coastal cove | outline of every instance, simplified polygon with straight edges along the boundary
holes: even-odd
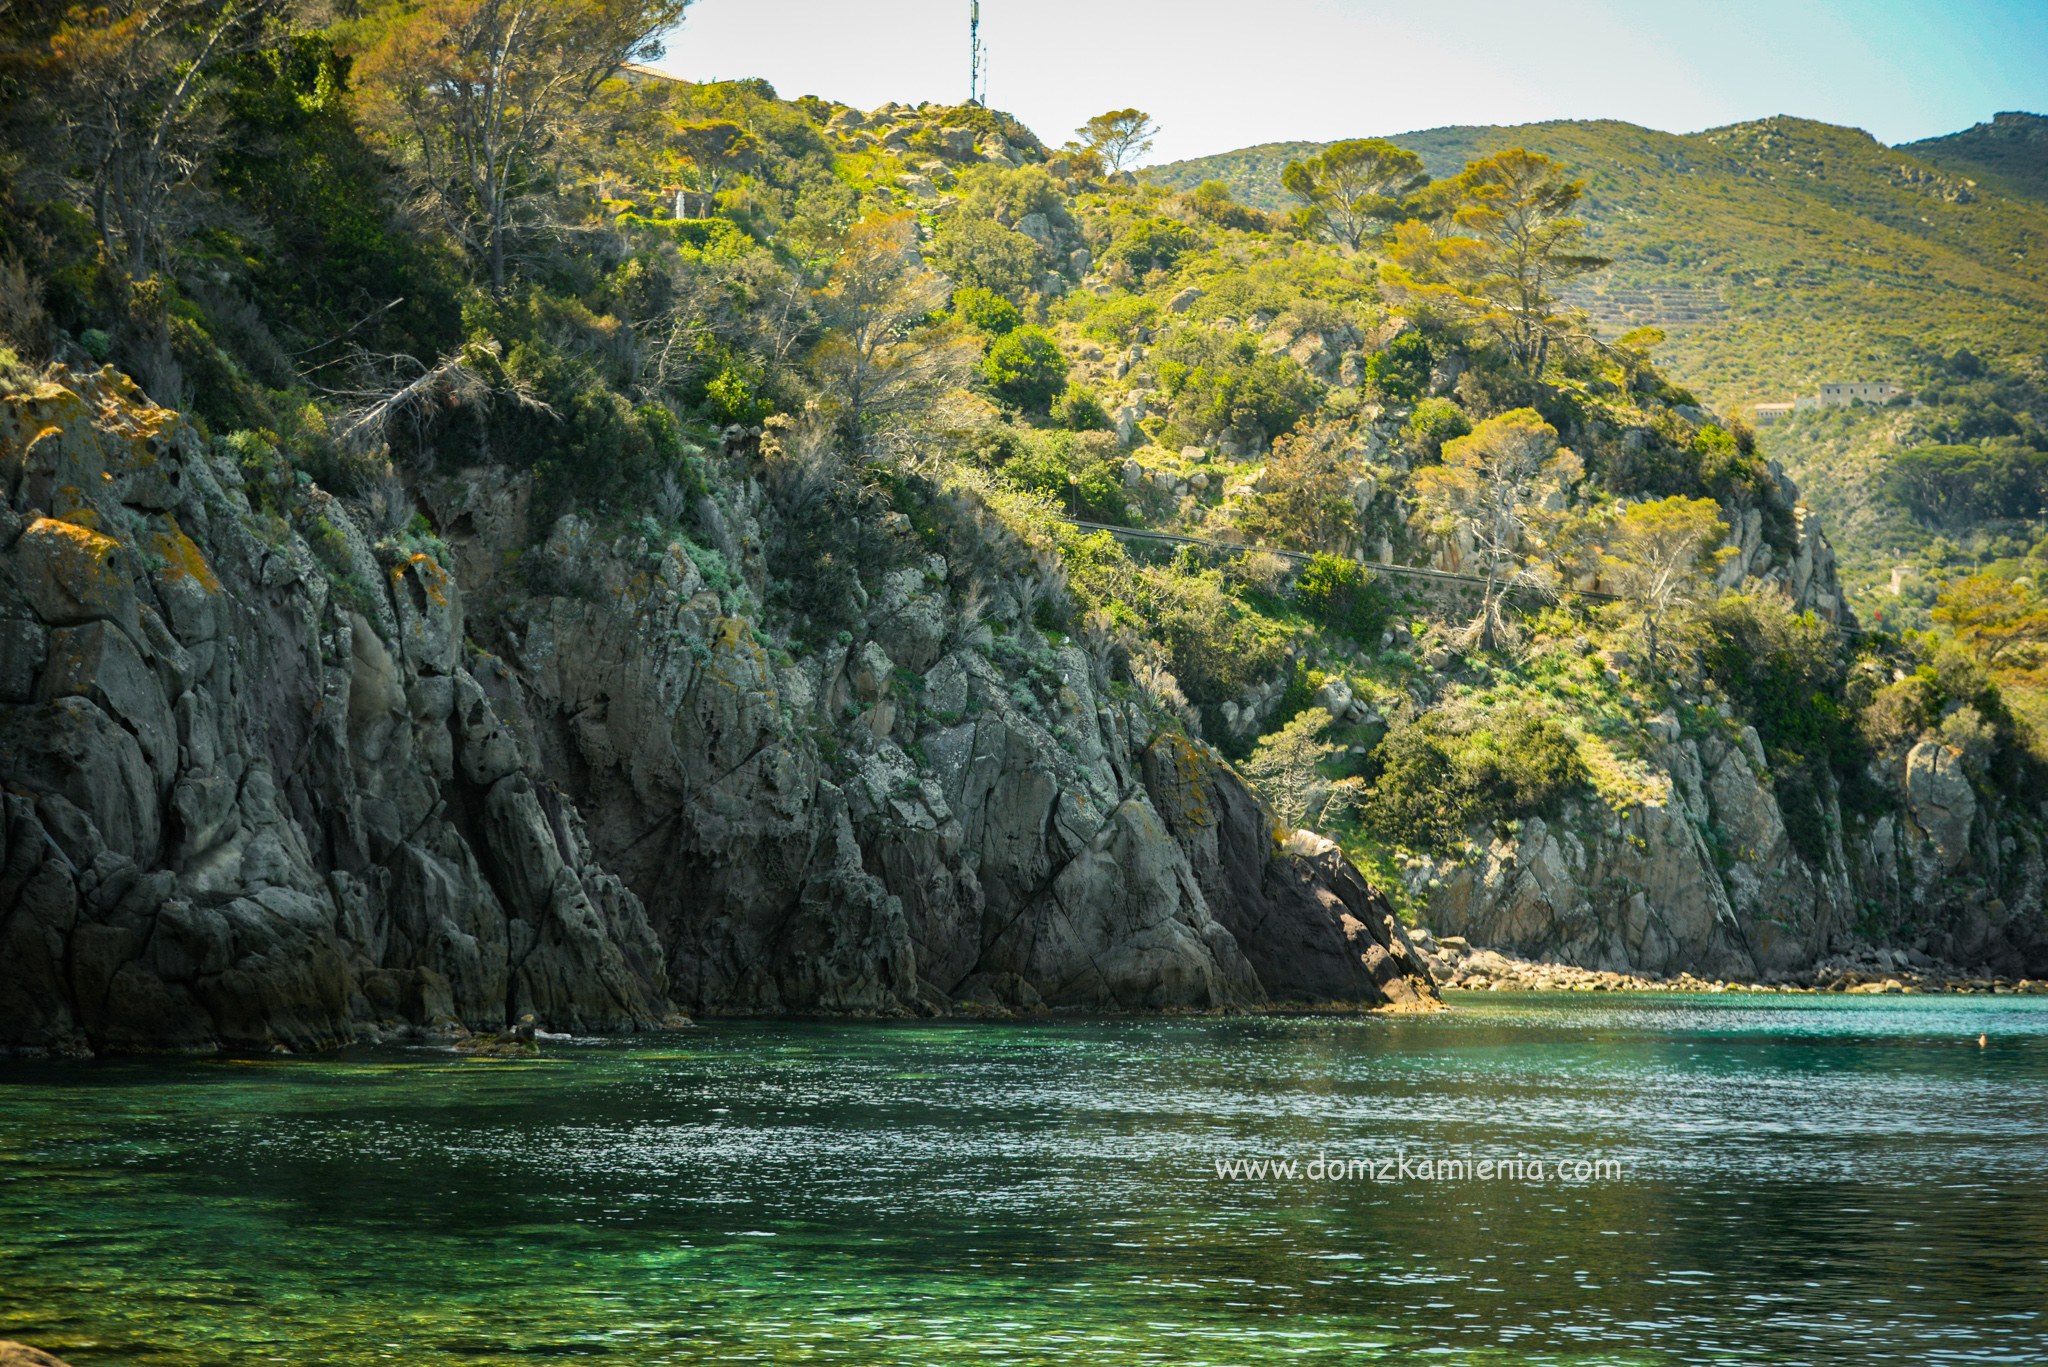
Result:
[[[2037,1198],[2048,1159],[2048,1001],[2024,997],[1601,996],[1456,992],[1446,1012],[1368,1016],[873,1023],[720,1020],[666,1035],[550,1042],[530,1061],[466,1059],[435,1049],[355,1049],[313,1057],[0,1064],[0,1331],[81,1364],[452,1362],[1231,1362],[1680,1363],[2019,1361],[2048,1357],[2048,1219]],[[1614,1164],[1586,1180],[1331,1180],[1249,1176],[1246,1161],[1395,1159],[1512,1158]]]

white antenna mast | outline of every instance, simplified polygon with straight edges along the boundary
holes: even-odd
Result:
[[[986,63],[985,50],[979,37],[980,11],[980,0],[970,0],[970,81],[969,104],[981,103],[985,95],[985,77]]]

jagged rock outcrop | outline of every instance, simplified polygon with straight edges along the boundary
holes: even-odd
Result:
[[[1770,467],[1774,486],[1772,497],[1782,514],[1790,519],[1792,534],[1789,548],[1773,547],[1766,538],[1766,508],[1757,505],[1723,507],[1730,526],[1728,548],[1731,553],[1716,574],[1721,587],[1779,593],[1802,612],[1810,611],[1831,622],[1848,620],[1847,603],[1837,578],[1835,554],[1818,518],[1799,505],[1797,486],[1775,463]]]
[[[1667,796],[1617,812],[1576,804],[1554,822],[1531,818],[1515,837],[1495,837],[1472,859],[1444,872],[1430,902],[1432,929],[1521,955],[1610,971],[1748,978],[1804,965],[1825,952],[1849,901],[1840,879],[1815,874],[1795,853],[1767,779],[1763,750],[1754,730],[1745,726],[1735,735],[1681,736],[1675,718],[1659,722],[1659,766],[1668,778]]]
[[[339,508],[313,502],[330,549],[324,566],[302,537],[251,507],[234,464],[205,457],[182,423],[111,372],[11,398],[0,418],[0,481],[11,526],[0,532],[0,617],[8,622],[7,692],[0,699],[0,1041],[54,1049],[206,1049],[225,1043],[303,1048],[346,1042],[377,1019],[456,1024],[538,1015],[569,1029],[650,1026],[671,1014],[663,959],[638,897],[593,861],[577,814],[518,751],[464,648],[459,589],[429,555],[388,555],[378,564]]]
[[[963,622],[942,556],[908,555],[860,593],[865,633],[798,660],[772,648],[730,584],[714,589],[685,546],[563,519],[517,577],[502,568],[524,538],[524,490],[485,475],[450,482],[435,498],[452,546],[362,534],[347,508],[261,452],[234,461],[110,371],[48,382],[0,409],[0,1046],[67,1051],[328,1046],[394,1027],[502,1029],[528,1015],[548,1029],[645,1029],[688,1011],[899,1013],[967,1005],[1141,1010],[1308,1000],[1376,1004],[1427,999],[1429,981],[1342,857],[1279,849],[1261,807],[1212,754],[1189,746],[1169,784],[1144,713],[1105,694],[1098,664],[1019,625],[1007,657]],[[761,531],[745,508],[702,510],[736,564],[757,552]],[[464,610],[465,582],[493,604],[483,620]]]
[[[1877,934],[1949,962],[2013,974],[2039,973],[2048,962],[2048,926],[2042,918],[2044,866],[2036,827],[1975,793],[1956,751],[1933,739],[1881,760],[1872,785],[1892,796],[1891,809],[1874,816],[1845,812],[1837,794],[1821,793],[1817,819],[1826,845],[1817,853],[1793,842],[1757,732],[1745,725],[1686,735],[1669,714],[1652,725],[1659,743],[1651,759],[1667,794],[1615,811],[1576,803],[1556,820],[1531,819],[1513,836],[1495,835],[1468,859],[1416,868],[1416,891],[1427,896],[1432,930],[1527,958],[1612,972],[1755,980],[1804,971],[1860,936]]]
[[[1383,896],[1371,889],[1331,842],[1306,832],[1281,833],[1242,785],[1229,780],[1182,736],[1168,733],[1149,746],[1143,756],[1144,779],[1223,927],[1241,944],[1265,988],[1278,999],[1311,1002],[1355,1001],[1419,1006],[1428,996],[1419,956]],[[1281,841],[1284,857],[1270,858],[1269,845]]]
[[[1802,971],[1862,935],[1895,940],[1948,962],[2013,973],[2048,971],[2048,917],[2042,916],[2044,871],[2038,823],[1978,791],[1964,771],[1961,752],[1931,737],[1880,759],[1868,778],[1882,811],[1849,812],[1833,789],[1814,794],[1808,839],[1795,843],[1756,730],[1730,720],[1689,731],[1669,712],[1651,723],[1648,767],[1659,793],[1613,812],[1598,804],[1573,803],[1554,820],[1532,819],[1513,835],[1489,834],[1467,859],[1419,864],[1410,877],[1436,931],[1529,959],[1618,973],[1758,979]],[[1797,489],[1774,465],[1772,498],[1795,532],[1789,551],[1766,542],[1764,507],[1728,508],[1732,554],[1719,572],[1721,586],[1780,595],[1796,609],[1839,622],[1848,618],[1833,551],[1817,519],[1795,504]]]

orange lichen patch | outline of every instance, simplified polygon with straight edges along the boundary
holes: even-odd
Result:
[[[1213,824],[1215,819],[1209,800],[1208,783],[1212,763],[1190,738],[1177,731],[1164,731],[1157,737],[1151,748],[1173,765],[1173,792],[1166,797],[1179,809],[1177,814],[1193,825],[1204,826]]]
[[[392,566],[390,576],[394,588],[401,585],[408,569],[412,571],[428,601],[436,607],[446,608],[449,604],[449,587],[452,581],[448,572],[431,556],[423,552],[416,552],[403,564]]]
[[[25,535],[55,536],[77,548],[78,552],[89,557],[96,563],[104,563],[120,546],[119,542],[89,526],[82,525],[78,521],[49,518],[37,518],[26,531]]]
[[[221,592],[221,584],[198,547],[182,530],[173,518],[169,520],[169,530],[155,533],[151,540],[151,548],[165,563],[163,578],[172,583],[189,581],[195,583],[209,596]]]
[[[713,620],[710,630],[710,644],[713,651],[736,657],[743,655],[751,666],[751,671],[755,679],[765,681],[770,677],[767,655],[755,638],[753,626],[747,618],[736,616],[722,616]]]
[[[106,430],[141,441],[156,437],[179,421],[177,411],[156,406],[124,375],[118,384],[100,384],[98,398],[98,425]]]
[[[118,541],[94,529],[75,522],[46,517],[37,519],[23,532],[23,539],[45,547],[51,569],[74,589],[92,586],[112,586],[126,581],[114,569],[111,562],[122,547]]]
[[[37,427],[35,441],[49,436],[53,431],[60,434],[89,415],[86,406],[78,393],[56,382],[46,382],[37,386],[33,393],[10,396],[7,405],[16,421],[24,425]]]

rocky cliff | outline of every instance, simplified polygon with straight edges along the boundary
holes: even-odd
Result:
[[[1932,736],[1873,755],[1861,808],[1853,810],[1832,781],[1811,795],[1813,836],[1796,842],[1759,734],[1721,702],[1702,695],[1651,720],[1643,739],[1649,796],[1617,806],[1574,802],[1554,820],[1531,819],[1513,834],[1492,834],[1460,860],[1416,862],[1408,878],[1435,931],[1532,959],[1620,973],[1762,979],[1797,974],[1852,944],[1898,944],[1950,964],[2018,975],[2048,971],[2048,915],[2044,915],[2043,812],[2025,810],[1967,775],[1962,751]],[[1732,518],[1734,555],[1722,572],[1723,586],[1783,594],[1798,608],[1835,621],[1847,616],[1833,553],[1816,519],[1795,511],[1796,543],[1779,555],[1761,541],[1755,509]],[[1776,495],[1789,509],[1797,489],[1778,472]]]
[[[383,529],[259,449],[207,442],[112,371],[57,377],[5,401],[0,438],[0,1046],[57,1051],[317,1047],[419,1027],[499,1029],[526,1016],[557,1030],[657,1027],[681,1011],[910,1013],[974,1009],[1158,1010],[1293,1002],[1415,1004],[1434,994],[1386,905],[1330,847],[1279,841],[1270,817],[1226,765],[1110,688],[1100,660],[1036,631],[1018,598],[954,568],[931,538],[891,526],[844,592],[850,625],[822,648],[786,652],[762,632],[763,546],[781,535],[776,505],[751,476],[694,512],[719,554],[650,526],[623,532],[564,517],[530,548],[528,485],[501,472],[435,477],[422,491],[445,538],[407,526],[412,492]]]
[[[1656,760],[1667,782],[1666,796],[1618,811],[1582,803],[1553,821],[1531,818],[1516,835],[1493,837],[1464,861],[1419,864],[1411,874],[1436,931],[1531,958],[1619,972],[1753,979],[1796,973],[1856,939],[1908,944],[1942,961],[2008,973],[2039,973],[2048,956],[2042,915],[2043,864],[2037,828],[1976,795],[1953,750],[1931,739],[1880,763],[1898,809],[1864,821],[1845,816],[1838,796],[1826,797],[1827,853],[1817,861],[1794,848],[1753,728],[1710,728],[1690,734],[1666,716]]]

